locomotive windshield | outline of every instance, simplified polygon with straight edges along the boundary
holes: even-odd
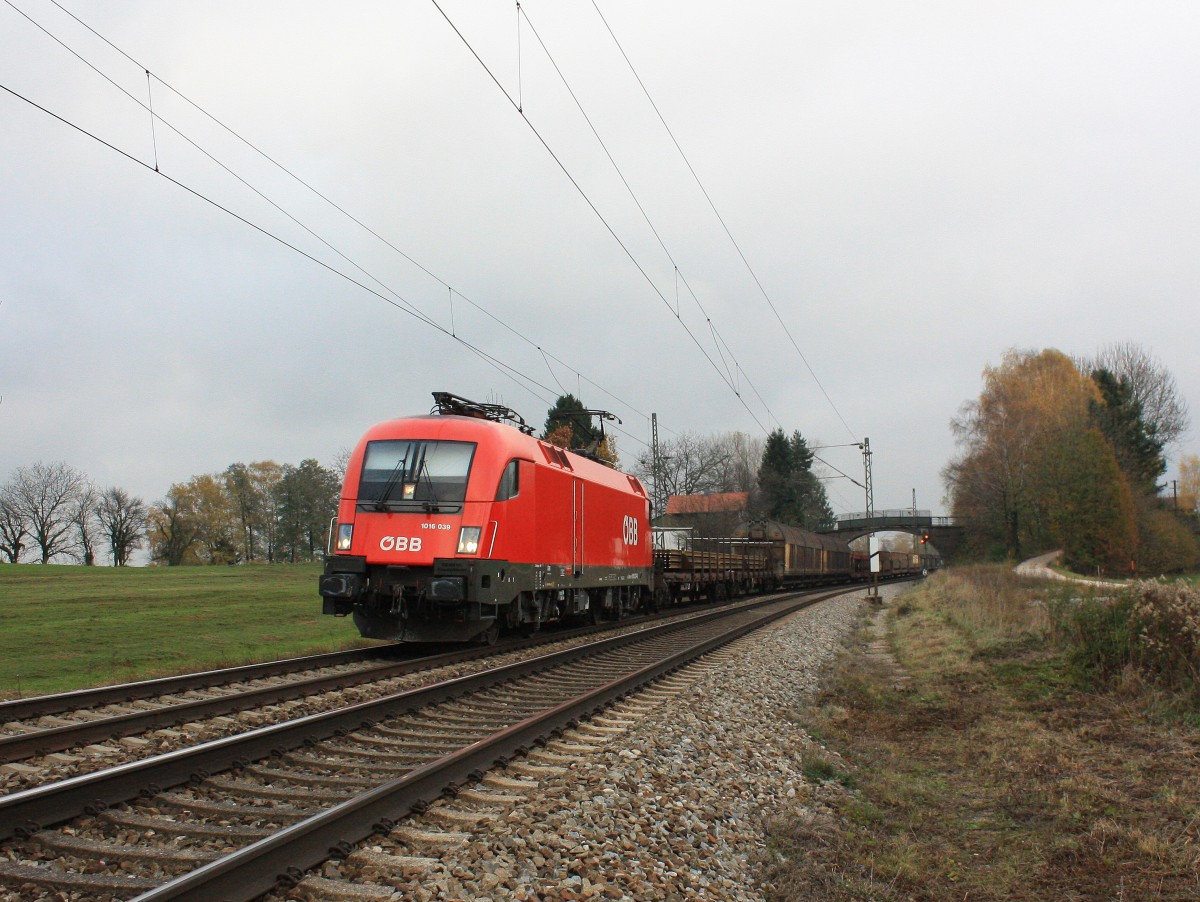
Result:
[[[382,440],[369,442],[365,453],[357,500],[360,508],[395,511],[434,512],[451,512],[459,510],[465,499],[467,482],[476,445],[468,442],[405,440]]]

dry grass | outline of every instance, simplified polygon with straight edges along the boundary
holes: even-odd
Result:
[[[913,679],[903,690],[894,690],[884,666],[857,652],[844,655],[825,695],[808,715],[811,726],[839,756],[848,775],[818,784],[812,810],[828,814],[776,822],[771,833],[776,856],[769,875],[777,900],[1024,900],[1197,899],[1200,891],[1200,732],[1183,722],[1158,718],[1155,695],[1134,677],[1104,694],[1090,690],[1055,644],[1049,588],[1016,583],[995,567],[940,573],[893,608],[889,634],[897,657]]]

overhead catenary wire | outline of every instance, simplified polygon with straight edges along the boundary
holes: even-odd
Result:
[[[596,12],[671,140],[724,231],[786,336],[820,391],[850,436],[857,438],[816,374],[741,248],[665,119],[649,91],[595,0],[591,1]]]
[[[512,378],[516,375],[552,395],[553,390],[458,336],[453,321],[453,294],[539,352],[544,358],[548,356],[607,397],[647,420],[648,415],[571,366],[461,292],[288,168],[154,73],[100,32],[55,0],[51,3],[123,57],[208,119],[434,280],[451,292],[451,329],[445,329],[409,301],[401,296],[231,169],[191,138],[165,120],[64,41],[10,0],[4,0],[11,8],[141,107],[194,148],[372,281],[382,290],[394,296],[404,310],[426,324],[437,329]],[[239,219],[377,296],[377,292],[274,235],[264,228],[226,210]],[[142,161],[33,102],[38,108],[138,162]],[[174,179],[168,180],[222,209],[221,205]],[[641,445],[647,444],[644,439],[623,429],[615,430]],[[149,168],[161,175],[157,159],[157,145],[155,141],[155,165]],[[542,402],[548,404],[553,402],[522,385]],[[28,99],[7,88],[9,92],[31,103]]]
[[[724,356],[727,352],[734,364],[734,368],[745,376],[745,369],[737,362],[736,357],[679,267],[676,260],[620,166],[553,55],[525,10],[517,3],[518,12],[526,22],[577,109],[660,247],[672,266],[676,280],[676,304],[673,313],[682,324],[678,300],[678,283],[682,281],[708,326],[717,352],[725,369],[726,381],[740,398],[737,380]],[[777,424],[781,423],[755,388],[755,393],[767,414]],[[753,385],[746,375],[747,384]]]
[[[152,143],[154,154],[154,168],[156,172],[159,171],[159,164],[157,142],[155,118],[153,107],[153,97],[150,71],[146,68],[145,72],[147,81],[147,94],[151,128]]]
[[[397,254],[424,274],[455,294],[462,300],[517,338],[574,373],[580,379],[606,396],[647,420],[649,416],[632,403],[608,390],[538,344],[535,340],[514,328],[445,280],[303,178],[156,74],[151,72],[153,79],[227,133]],[[92,34],[137,67],[144,68],[141,63],[104,35],[55,0],[50,0],[54,5]],[[11,0],[4,0],[33,23],[32,18],[14,6]],[[640,443],[645,443],[635,436],[629,436]],[[39,25],[49,36],[54,37],[49,31]]]
[[[637,258],[611,225],[573,175],[510,93],[437,1],[430,1],[510,104],[517,112],[549,155],[581,197],[654,292],[670,311],[671,305]],[[762,432],[768,432],[742,395],[731,382],[694,334],[681,319],[677,319],[693,343],[721,379],[727,385]]]
[[[412,310],[306,251],[201,192],[111,143],[67,118],[56,113],[8,86],[0,83],[0,89],[149,171],[153,172],[172,184],[330,272],[431,327],[457,343],[491,367],[515,382],[547,406],[552,406],[554,390],[513,366],[450,331],[443,326]],[[648,444],[635,434],[618,427],[612,428],[641,445]],[[548,394],[538,394],[531,386]]]
[[[378,285],[383,291],[394,294],[399,301],[404,304],[409,304],[410,308],[407,312],[429,325],[431,325],[443,332],[453,339],[459,341],[464,347],[469,349],[473,353],[488,361],[493,366],[497,366],[509,373],[506,374],[517,374],[520,378],[525,379],[542,390],[545,391],[553,391],[548,387],[533,379],[516,368],[504,363],[497,358],[461,339],[456,334],[457,330],[454,323],[453,294],[458,293],[460,297],[473,307],[522,340],[528,343],[538,351],[542,356],[560,389],[562,389],[562,383],[554,373],[553,367],[550,367],[549,362],[547,358],[551,359],[574,372],[578,381],[585,382],[598,391],[618,402],[642,416],[647,416],[628,402],[610,392],[591,379],[585,376],[564,361],[547,351],[540,345],[536,344],[533,340],[519,331],[514,329],[502,320],[492,314],[480,305],[458,292],[451,286],[399,249],[351,215],[338,205],[323,195],[302,179],[264,153],[248,141],[227,126],[222,123],[198,105],[185,96],[172,86],[168,84],[148,69],[143,68],[142,71],[145,72],[148,82],[148,88],[151,77],[175,94],[233,135],[265,158],[270,161],[322,199],[341,212],[361,227],[380,240],[385,242],[390,247],[428,275],[446,286],[450,294],[450,329],[448,331],[438,326],[421,311],[405,299],[394,293],[388,286],[361,267],[347,256],[339,251],[333,245],[326,241],[294,217],[277,204],[272,201],[254,187],[247,182],[202,148],[197,145],[179,131],[168,124],[180,137],[186,140],[211,159],[215,164],[220,166],[228,172],[233,177],[237,179],[241,182],[249,189],[253,191],[265,201],[269,203],[286,216],[298,225],[323,243],[357,269],[365,276]],[[718,372],[718,373],[745,407],[760,428],[764,428],[747,404],[742,394],[741,387],[743,382],[751,389],[758,400],[770,414],[770,411],[758,390],[745,372],[744,368],[738,363],[727,343],[715,328],[710,319],[705,319],[713,334],[714,344],[717,350],[717,354],[720,359],[720,365],[701,348],[700,350]],[[191,188],[187,186],[175,179],[168,179],[209,202],[231,214],[236,216],[244,222],[250,225],[284,244],[286,246],[300,253],[315,262],[317,262],[356,285],[365,289],[378,296],[379,292],[371,289],[364,285],[359,281],[324,263],[311,255],[304,252],[293,245],[274,235],[264,228],[242,217],[235,214]],[[131,62],[138,66],[138,62],[90,26],[85,23],[55,0],[50,0],[53,4],[65,13],[70,16],[122,55]],[[149,106],[135,98],[131,98],[147,109],[151,116],[152,128],[157,118],[153,109],[153,97],[148,89],[148,98],[151,102]],[[687,281],[682,275],[677,272],[677,277],[682,280],[695,300],[699,307],[699,302]],[[645,443],[638,436],[619,430],[639,443]],[[155,138],[155,161],[154,170],[158,172],[157,143]],[[694,335],[685,325],[684,328],[699,348],[699,343]],[[628,250],[614,233],[613,236],[618,242],[629,256],[633,259]],[[562,169],[562,164],[548,146],[546,149],[551,152],[551,155]],[[638,268],[649,282],[650,280],[644,269],[639,264]],[[564,168],[564,171],[574,184],[579,188],[578,184]],[[601,215],[601,220],[611,233],[612,231],[608,224]],[[7,3],[23,15],[25,14],[10,2]],[[113,85],[123,91],[125,90],[114,82]],[[662,297],[661,291],[657,293],[665,303],[666,299]],[[541,135],[534,129],[535,133],[541,141]],[[599,212],[593,205],[592,208],[599,216]],[[529,386],[521,386],[528,390],[533,391]],[[445,14],[438,6],[439,11],[445,18]],[[729,360],[726,359],[726,353],[729,353]],[[104,75],[97,69],[98,74]],[[637,260],[633,260],[636,266]],[[678,310],[675,311],[678,318]],[[547,399],[541,398],[539,399],[544,401]],[[522,112],[523,119],[526,118]],[[668,302],[668,309],[671,309]],[[479,59],[478,54],[475,58]],[[487,69],[486,64],[483,68]],[[533,128],[532,123],[529,127]],[[528,16],[525,17],[528,22]],[[456,33],[459,31],[455,28]],[[584,199],[587,200],[586,194]],[[702,305],[701,309],[703,313]]]
[[[166,127],[224,171],[306,232],[374,282],[382,289],[393,295],[409,312],[428,324],[432,325],[433,321],[413,304],[392,290],[381,281],[352,260],[344,253],[254,186],[190,137],[161,117],[156,117]],[[144,103],[80,53],[9,0],[4,0],[7,4],[50,38],[103,78],[130,100],[144,109],[148,109]],[[153,171],[162,174],[158,165],[157,152]],[[140,67],[138,63],[122,51],[123,55]],[[153,110],[148,110],[153,118]],[[148,78],[150,73],[146,68]]]
[[[550,399],[532,392],[530,384],[552,395],[554,391],[533,378],[460,337],[454,336],[444,327],[420,316],[387,296],[323,261],[262,226],[179,180],[120,148],[63,116],[56,113],[8,86],[0,83],[0,89],[149,171],[153,172],[172,184],[330,272],[398,309],[413,316],[452,339],[502,373],[517,382],[545,403],[550,404]]]
[[[576,375],[577,380],[585,382],[608,398],[620,404],[648,421],[649,419],[648,415],[623,398],[613,393],[590,378],[584,375],[565,361],[549,352],[544,349],[544,347],[497,317],[488,310],[465,295],[460,291],[455,291],[451,285],[373,229],[345,209],[305,180],[268,154],[263,151],[246,138],[206,110],[194,101],[157,75],[153,73],[140,62],[116,44],[85,21],[68,9],[64,7],[56,0],[51,0],[51,3],[76,22],[127,60],[147,73],[147,77],[152,77],[170,91],[190,106],[249,148],[311,192],[317,197],[345,216],[358,226],[384,244],[422,272],[428,276],[441,284],[449,290],[458,294],[460,298],[484,315],[521,340],[525,342],[535,349],[544,356],[549,356],[551,359],[570,370]],[[116,87],[121,90],[129,96],[136,102],[138,101],[106,75],[59,39],[17,7],[9,0],[4,0],[11,6],[26,18],[67,49],[100,74]],[[767,432],[763,426],[749,409],[745,401],[737,387],[736,381],[729,372],[728,365],[725,365],[725,374],[722,378],[738,398],[741,403],[746,407],[751,416],[762,431]],[[680,321],[689,336],[717,371],[720,376],[721,371],[700,345],[696,338],[683,322],[677,308],[674,313]],[[778,423],[778,419],[774,415],[767,406],[761,394],[751,380],[746,378],[747,383],[755,395],[771,417]],[[690,285],[682,275],[677,273],[678,277],[682,280],[703,314],[707,317],[707,313],[703,309]],[[547,145],[547,150],[550,151],[551,155],[568,176],[578,189],[578,185],[558,159]],[[528,23],[528,17],[524,15],[518,4],[518,18],[517,22],[518,26],[518,40],[520,30],[519,26],[521,17],[524,17]],[[640,444],[645,444],[644,440],[634,435],[628,435]],[[386,290],[390,290],[383,283],[371,276],[372,280],[374,281]],[[503,88],[493,74],[492,78],[504,92]],[[610,228],[608,229],[618,241],[618,244],[621,244],[620,240]],[[540,141],[541,136],[536,129],[533,129]],[[667,431],[674,434],[674,430],[664,426]],[[519,102],[516,105],[520,113],[522,106]],[[601,219],[607,228],[608,224],[601,215]],[[350,262],[366,274],[367,273],[351,261],[347,261]],[[280,211],[287,215],[295,221],[295,219],[281,209]],[[622,248],[633,259],[622,243]],[[264,200],[274,205],[272,201],[264,197]],[[599,211],[593,206],[593,209],[599,217]],[[642,274],[649,280],[648,276],[643,269]],[[439,10],[446,19],[445,13],[439,7]],[[490,70],[484,65],[485,70],[491,75]],[[475,54],[476,58],[482,64],[482,60]],[[458,29],[454,27],[451,21],[451,25],[458,34]],[[203,153],[207,153],[202,148],[198,148]],[[213,160],[219,165],[223,165],[219,161]],[[256,190],[252,186],[246,185],[252,190]],[[230,174],[237,178],[236,174],[231,172]],[[590,206],[590,200],[584,195]],[[532,31],[533,29],[532,23],[529,23]],[[186,140],[191,140],[180,134]],[[595,135],[599,141],[599,134]],[[517,63],[520,67],[520,58]],[[511,96],[509,97],[510,103],[512,102]],[[304,228],[303,224],[296,222]],[[655,231],[656,238],[658,236],[657,231]],[[662,243],[661,238],[659,238],[660,245]],[[532,129],[532,123],[528,123]],[[651,224],[652,231],[655,228]],[[637,260],[633,261],[637,266]],[[650,220],[646,217],[648,224]],[[727,343],[725,348],[729,349]],[[639,209],[642,207],[639,202]],[[633,189],[629,189],[631,194]],[[425,314],[420,314],[423,318]],[[619,431],[624,433],[624,429]],[[615,161],[612,165],[616,166]],[[452,323],[452,332],[454,331]],[[460,38],[463,36],[459,33]],[[621,179],[624,180],[623,174]],[[644,210],[642,215],[645,216]],[[667,308],[670,309],[669,303]],[[547,57],[549,53],[547,49]],[[582,107],[579,108],[583,112]],[[722,337],[721,341],[725,341]],[[175,130],[178,135],[178,130]],[[662,298],[661,292],[659,295]],[[607,147],[605,151],[607,154]],[[744,375],[744,368],[742,372]]]

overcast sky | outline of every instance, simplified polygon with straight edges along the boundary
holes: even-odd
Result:
[[[596,1],[752,269],[744,264],[589,0],[524,0],[521,26],[513,3],[432,2],[60,2],[137,62],[128,60],[46,0],[7,0],[0,7],[0,83],[119,148],[142,166],[3,91],[0,99],[0,481],[20,465],[59,459],[154,501],[173,483],[244,460],[331,460],[375,421],[428,410],[432,390],[506,402],[537,426],[563,388],[622,417],[619,451],[628,463],[643,451],[654,411],[662,434],[784,428],[826,445],[871,438],[876,507],[943,507],[939,472],[955,450],[948,422],[1007,348],[1055,347],[1077,356],[1122,339],[1142,343],[1174,373],[1185,398],[1200,411],[1196,292],[1200,270],[1200,5],[1193,2],[800,2],[796,4]],[[204,118],[167,84],[294,172],[415,261],[406,260]],[[531,30],[543,40],[659,235],[651,232]],[[160,172],[379,293],[371,293],[155,173],[155,142]],[[835,511],[862,510],[862,490],[842,478],[827,483]],[[174,127],[311,230],[311,235],[174,133]],[[821,455],[862,481],[860,454],[845,447]],[[22,10],[131,94],[137,103],[13,9]],[[820,382],[820,387],[772,313],[772,303]],[[520,373],[518,378],[480,359],[473,346]],[[1174,455],[1198,450],[1194,428]],[[157,125],[146,113],[148,67]],[[400,309],[408,303],[443,331]]]

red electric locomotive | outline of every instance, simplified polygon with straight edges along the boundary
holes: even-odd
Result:
[[[591,459],[537,439],[517,415],[500,405],[479,404],[444,393],[434,393],[436,413],[381,423],[370,429],[357,445],[349,461],[320,589],[325,614],[352,615],[363,637],[412,641],[494,641],[501,628],[532,630],[554,620],[616,618],[644,607],[654,588],[648,493],[638,480]]]

